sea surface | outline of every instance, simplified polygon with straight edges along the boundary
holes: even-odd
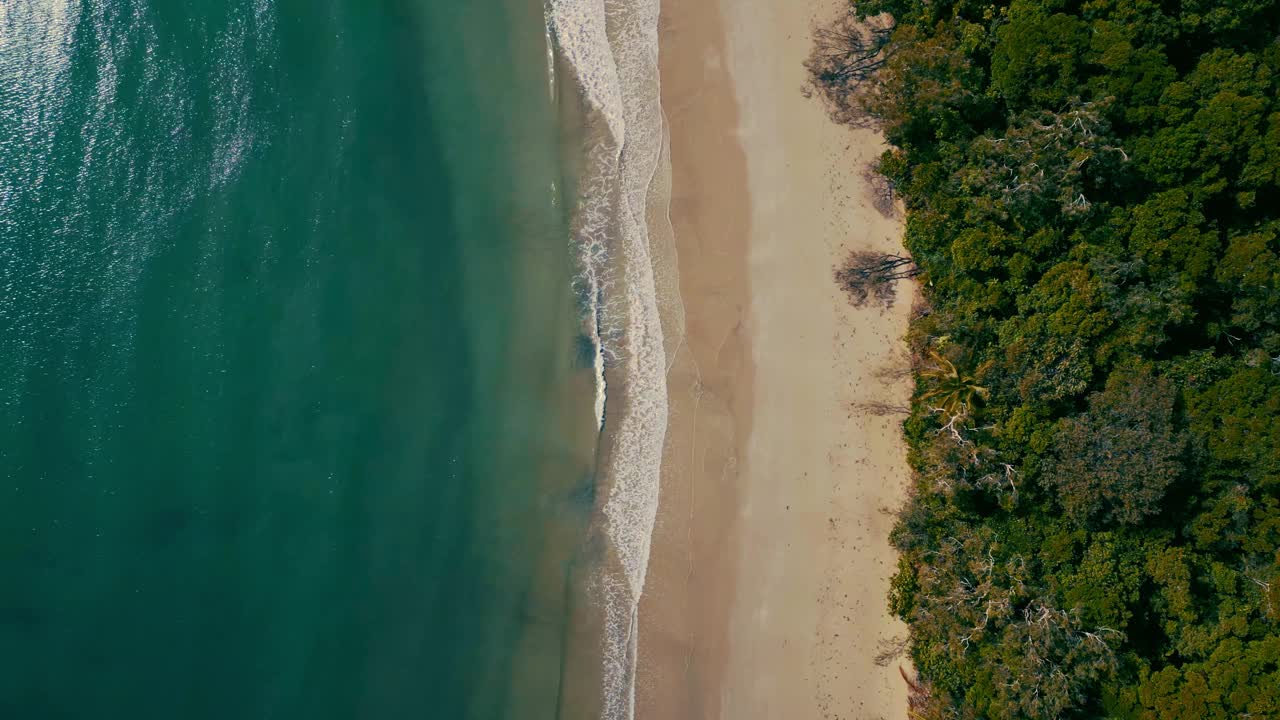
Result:
[[[603,713],[629,714],[635,606],[643,581],[665,417],[661,333],[653,318],[653,269],[645,252],[644,198],[658,155],[656,96],[656,3],[606,17],[603,0],[287,0],[0,0],[0,718],[138,720],[567,718],[565,667],[599,666]],[[571,643],[573,617],[601,616],[597,641]]]

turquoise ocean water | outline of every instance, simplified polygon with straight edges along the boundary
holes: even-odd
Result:
[[[592,374],[580,357],[565,157],[572,155],[549,89],[543,5],[536,0],[0,0],[0,718],[204,719],[299,718],[551,718],[558,712],[571,567],[589,522],[595,426]]]

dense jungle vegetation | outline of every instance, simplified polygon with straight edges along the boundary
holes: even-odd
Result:
[[[862,0],[847,16],[820,31],[808,66],[815,86],[837,120],[880,126],[891,145],[879,165],[905,205],[910,273],[892,256],[861,276],[871,282],[916,274],[924,292],[908,336],[916,362],[916,392],[906,428],[916,478],[892,539],[902,553],[889,604],[910,626],[909,653],[917,672],[912,711],[920,718],[1110,718],[1200,720],[1280,717],[1280,41],[1280,4],[1272,0]]]

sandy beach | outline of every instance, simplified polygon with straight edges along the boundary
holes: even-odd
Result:
[[[680,2],[665,1],[661,22],[662,101],[669,124],[672,179],[671,219],[675,237],[685,332],[667,342],[675,351],[669,376],[671,412],[657,528],[640,616],[637,716],[641,718],[906,718],[906,690],[896,662],[876,664],[880,648],[906,632],[886,611],[886,592],[897,559],[887,540],[892,509],[903,500],[907,470],[898,417],[866,412],[865,403],[906,404],[910,385],[893,371],[906,365],[903,342],[910,302],[905,290],[893,308],[853,308],[832,281],[834,267],[853,249],[900,250],[901,222],[876,211],[864,171],[884,149],[876,133],[835,126],[802,90],[811,26],[838,11],[840,0],[751,0]]]

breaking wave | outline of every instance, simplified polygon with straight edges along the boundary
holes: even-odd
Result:
[[[664,145],[658,71],[658,0],[547,0],[548,29],[562,60],[571,72],[586,107],[588,130],[574,226],[574,245],[579,255],[578,291],[582,301],[585,334],[591,337],[597,386],[596,417],[602,432],[602,466],[598,475],[598,522],[608,553],[591,584],[602,611],[604,627],[603,717],[612,720],[633,717],[639,599],[642,593],[658,503],[659,476],[667,421],[666,359],[652,247],[646,219],[650,207],[667,204],[665,183],[655,182]]]

